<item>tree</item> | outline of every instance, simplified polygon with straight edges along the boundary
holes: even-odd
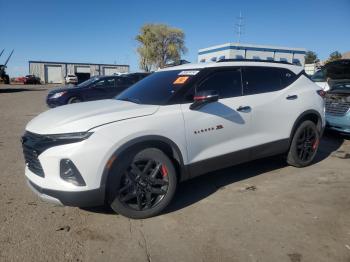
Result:
[[[316,53],[312,51],[307,51],[305,55],[305,64],[311,64],[319,62],[319,60]]]
[[[331,53],[327,61],[328,62],[329,62],[341,59],[342,57],[341,53],[337,51],[335,51]]]
[[[140,33],[135,37],[139,44],[137,51],[139,55],[139,60],[140,68],[148,72],[154,69],[161,68],[168,63],[172,62],[176,62],[180,61],[181,57],[187,50],[185,46],[184,41],[185,36],[184,32],[180,29],[170,27],[164,24],[146,24],[141,27]]]

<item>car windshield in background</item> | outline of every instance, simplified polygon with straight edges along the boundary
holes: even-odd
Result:
[[[326,80],[326,76],[325,71],[321,70],[320,70],[316,72],[315,71],[314,75],[311,76],[311,80],[315,82],[325,82]]]
[[[163,71],[154,73],[138,82],[126,90],[116,97],[117,101],[118,100],[128,101],[141,104],[164,105],[183,85],[189,81],[192,75],[186,75],[185,70],[171,70],[169,71]]]

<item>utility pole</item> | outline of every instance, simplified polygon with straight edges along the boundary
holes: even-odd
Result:
[[[240,14],[238,18],[237,16],[237,23],[235,25],[235,33],[237,34],[238,44],[239,44],[241,40],[241,36],[243,33],[243,28],[244,26],[243,21],[244,19],[240,10]]]

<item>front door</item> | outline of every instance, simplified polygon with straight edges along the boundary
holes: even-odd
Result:
[[[242,93],[241,71],[239,68],[218,69],[211,73],[194,88],[194,92],[209,90],[217,91],[219,95],[219,101],[208,104],[197,110],[190,110],[191,103],[186,103],[181,105],[185,126],[188,156],[188,160],[190,167],[190,171],[193,176],[199,174],[241,162],[247,161],[249,157],[249,150],[247,150],[251,145],[249,136],[250,136],[251,115],[248,107],[246,107]]]
[[[104,78],[100,80],[99,80],[92,85],[89,89],[89,92],[86,93],[87,97],[88,95],[87,100],[96,100],[113,98],[115,89],[115,79],[113,78]]]

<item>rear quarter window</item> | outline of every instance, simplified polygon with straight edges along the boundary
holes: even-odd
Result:
[[[266,67],[245,67],[242,71],[244,95],[250,95],[264,93],[273,92],[278,91],[285,88],[291,84],[296,80],[296,75],[289,70],[284,68]]]

